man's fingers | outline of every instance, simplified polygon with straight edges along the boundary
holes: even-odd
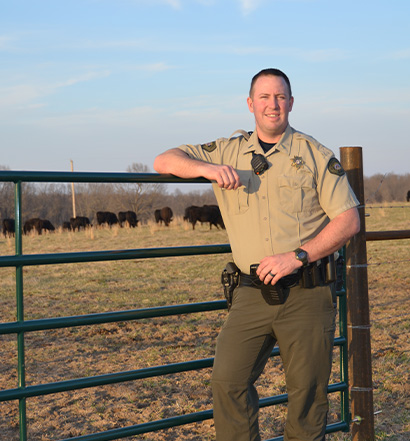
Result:
[[[216,179],[218,184],[220,188],[229,189],[227,190],[233,189],[237,189],[241,184],[239,176],[233,168],[229,166],[223,166],[219,168],[218,173]]]

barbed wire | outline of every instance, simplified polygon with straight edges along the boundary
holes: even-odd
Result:
[[[382,206],[384,205],[378,206],[369,206],[365,204],[361,204],[356,207],[358,208],[372,209],[379,208],[377,209],[394,208],[410,208],[410,203],[409,205],[395,206]]]
[[[409,205],[399,206],[371,206],[363,205],[359,208],[364,207],[367,209],[382,208],[410,208],[410,203]]]
[[[400,260],[389,261],[379,262],[370,262],[371,258],[370,258],[367,263],[368,266],[377,266],[387,264],[394,264],[399,263],[410,262],[410,259]]]

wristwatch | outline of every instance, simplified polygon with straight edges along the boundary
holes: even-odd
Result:
[[[298,248],[294,250],[295,256],[296,259],[302,262],[303,266],[304,267],[305,267],[309,264],[308,257],[308,253],[304,250],[300,248]]]

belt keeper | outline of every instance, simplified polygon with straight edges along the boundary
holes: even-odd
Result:
[[[308,266],[302,269],[302,276],[301,280],[302,284],[302,287],[307,288],[312,288],[314,287],[312,273],[312,266]]]
[[[323,284],[324,277],[323,277],[321,273],[322,267],[321,265],[320,267],[316,264],[314,264],[312,269],[312,273],[313,285],[315,286],[319,286]]]

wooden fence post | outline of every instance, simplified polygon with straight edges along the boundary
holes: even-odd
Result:
[[[362,151],[362,147],[340,147],[341,163],[347,174],[350,184],[360,203],[359,211],[361,226],[360,232],[351,239],[346,246],[346,264],[347,322],[349,371],[349,385],[353,423],[352,428],[352,441],[375,441],[374,426],[373,394],[372,375],[370,331],[366,239]]]

